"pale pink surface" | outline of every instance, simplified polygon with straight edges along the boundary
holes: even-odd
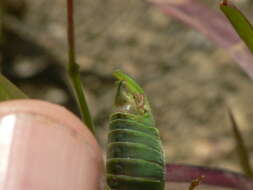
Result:
[[[103,171],[102,153],[95,139],[88,129],[84,127],[80,120],[68,111],[59,106],[44,102],[35,100],[20,100],[0,103],[0,190],[98,190],[101,186]]]

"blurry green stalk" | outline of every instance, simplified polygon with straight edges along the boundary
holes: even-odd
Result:
[[[76,96],[80,111],[82,119],[91,132],[94,134],[94,128],[92,119],[88,106],[85,96],[84,91],[83,85],[81,79],[79,70],[79,66],[76,62],[75,49],[75,42],[74,25],[74,21],[73,17],[74,13],[74,9],[73,0],[67,0],[67,16],[68,24],[67,28],[68,36],[68,44],[69,48],[68,53],[69,57],[68,70],[69,76]]]

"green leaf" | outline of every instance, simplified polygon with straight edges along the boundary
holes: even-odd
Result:
[[[12,83],[6,78],[1,74],[0,75],[0,101],[4,101],[12,99],[21,99],[28,98],[23,92]]]
[[[137,93],[144,94],[144,92],[142,88],[130,77],[124,73],[119,70],[117,72],[116,70],[113,74],[118,80],[125,81],[127,86],[129,89],[130,90],[134,93]]]
[[[253,28],[251,24],[248,20],[239,9],[238,9],[231,3],[224,0],[221,4],[220,7],[223,12],[227,17],[231,23],[238,34],[241,38],[246,44],[253,54]]]
[[[240,160],[242,170],[244,171],[245,175],[250,176],[248,177],[253,177],[253,172],[252,167],[250,162],[249,151],[248,151],[241,133],[235,119],[233,114],[230,108],[228,108],[228,114],[231,124],[234,136],[234,140],[235,138],[237,152]]]

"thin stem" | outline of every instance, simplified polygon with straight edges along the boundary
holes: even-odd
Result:
[[[69,56],[68,70],[69,76],[73,86],[73,89],[77,97],[77,100],[79,107],[82,119],[87,126],[94,135],[94,130],[93,123],[89,109],[87,103],[84,92],[84,89],[82,84],[80,75],[79,70],[79,66],[76,62],[75,53],[75,42],[74,25],[74,21],[73,17],[74,13],[74,9],[73,0],[67,0],[67,16],[68,24],[67,28],[68,36],[68,44],[69,48],[68,52]]]
[[[67,0],[68,16],[67,14],[68,23],[67,27],[68,37],[69,53],[69,67],[70,67],[74,66],[72,65],[77,63],[75,63],[75,44],[74,23],[74,19],[73,17],[74,13],[73,0]]]
[[[199,186],[202,181],[203,181],[204,177],[205,176],[200,176],[195,179],[193,180],[192,181],[190,185],[189,190],[193,190],[198,186]]]
[[[3,44],[4,38],[4,21],[5,7],[5,0],[1,0],[0,5],[0,46],[4,45]]]
[[[220,4],[226,6],[228,5],[228,0],[222,0]]]

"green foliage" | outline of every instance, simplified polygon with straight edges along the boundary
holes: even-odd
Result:
[[[127,75],[120,71],[116,71],[112,74],[119,80],[122,81],[126,81],[126,84],[129,89],[130,90],[134,93],[141,93],[143,94],[144,92],[142,88],[131,78]]]
[[[244,171],[245,175],[252,177],[253,177],[253,171],[251,166],[250,161],[249,153],[246,146],[245,145],[244,140],[241,133],[239,129],[239,127],[236,122],[233,114],[231,110],[229,109],[228,108],[228,113],[232,128],[234,136],[235,144],[236,142],[236,147],[242,170]]]
[[[251,24],[248,20],[239,9],[237,9],[233,4],[226,2],[228,1],[223,1],[223,3],[221,3],[220,7],[223,12],[227,17],[231,23],[238,34],[241,38],[246,44],[253,54],[253,28]]]
[[[7,79],[1,74],[0,75],[0,101],[4,101],[12,99],[23,99],[28,97],[23,93],[23,92]]]
[[[228,0],[223,0],[223,1],[220,5],[221,9],[228,19],[242,40],[243,40],[253,54],[253,28],[251,24],[241,11],[237,8],[232,3],[227,1]],[[232,113],[231,110],[228,110],[229,118],[231,122],[233,132],[237,150],[241,165],[241,167],[244,172],[247,176],[253,177],[253,171],[250,163],[250,159],[248,151],[245,145],[244,140],[242,136],[238,126]]]

